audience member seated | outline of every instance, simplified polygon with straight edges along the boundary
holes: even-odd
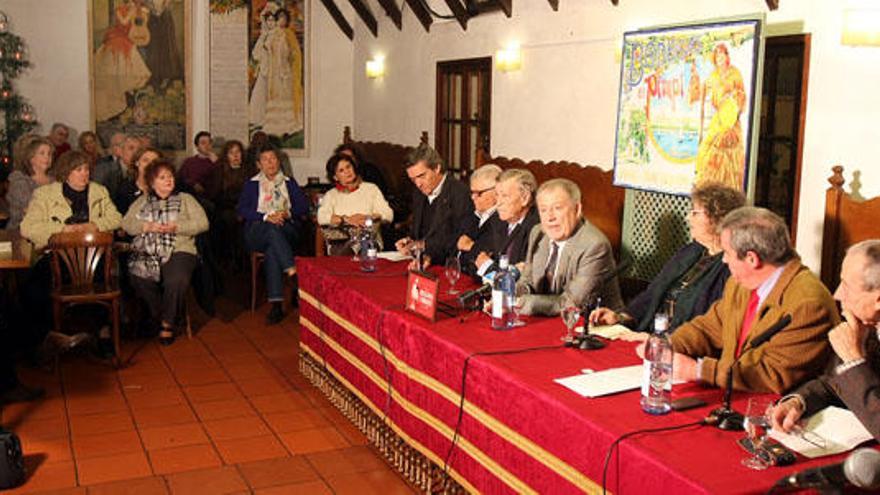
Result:
[[[536,201],[540,219],[540,228],[534,227],[529,236],[527,257],[520,279],[517,284],[517,293],[522,299],[522,313],[528,315],[558,315],[563,308],[569,305],[581,306],[601,298],[602,303],[615,308],[622,306],[613,253],[610,243],[602,232],[582,217],[581,192],[575,183],[567,179],[552,179],[542,184],[537,192]]]
[[[243,251],[241,225],[237,212],[237,204],[244,185],[257,171],[244,162],[244,146],[240,141],[230,140],[225,143],[222,149],[216,165],[219,176],[219,185],[216,200],[216,219],[211,230],[212,234],[213,246],[217,249],[218,259],[226,258],[236,260],[241,258]]]
[[[186,293],[198,261],[195,236],[208,230],[208,221],[203,209],[192,196],[175,190],[175,169],[168,161],[154,161],[145,169],[144,178],[149,190],[134,201],[123,219],[123,226],[128,234],[134,236],[128,263],[131,284],[138,296],[147,304],[152,321],[160,325],[159,342],[163,345],[169,345],[174,342],[176,328],[184,321]]]
[[[719,226],[723,259],[731,273],[722,295],[705,314],[681,325],[671,337],[674,353],[673,367],[675,379],[700,382],[712,386],[725,387],[728,374],[733,372],[733,387],[740,390],[782,393],[816,375],[829,358],[826,334],[838,321],[835,303],[827,289],[809,269],[801,263],[791,244],[787,226],[777,214],[763,208],[742,207],[726,215]],[[787,317],[792,320],[769,341],[754,349],[749,348],[751,341]],[[732,370],[732,363],[742,354],[737,364]]]
[[[34,137],[23,149],[23,153],[18,157],[16,157],[15,168],[8,178],[9,183],[6,198],[9,208],[9,219],[6,225],[6,230],[14,230],[19,228],[26,210],[35,190],[40,186],[51,183],[55,180],[49,172],[53,162],[53,147],[50,141],[44,138]]]
[[[442,157],[432,148],[423,145],[414,149],[407,157],[407,175],[417,188],[413,195],[413,215],[410,236],[397,241],[395,248],[403,254],[410,255],[414,247],[424,251],[423,266],[433,263],[442,266],[447,256],[455,256],[457,249],[456,245],[460,228],[473,213],[474,209],[467,187],[444,170]]]
[[[215,178],[216,180],[215,163],[219,157],[213,152],[213,142],[211,134],[206,131],[201,131],[196,134],[194,141],[196,148],[196,154],[184,160],[180,168],[179,175],[181,186],[190,189],[198,199],[212,199],[216,191]]]
[[[482,252],[491,251],[495,232],[501,223],[496,212],[497,204],[496,185],[502,170],[496,165],[490,164],[481,167],[474,171],[470,178],[470,196],[474,206],[474,211],[465,220],[460,229],[460,233],[456,245],[463,272],[473,275],[477,274],[476,258]]]
[[[65,124],[59,123],[54,123],[51,128],[50,132],[47,137],[54,147],[53,161],[57,161],[60,156],[71,150],[71,146],[68,141],[69,137],[69,129]]]
[[[245,165],[255,170],[259,168],[259,153],[263,148],[275,146],[272,141],[269,135],[262,131],[256,131],[251,136],[247,151],[247,155],[245,161]],[[281,153],[280,159],[281,161],[281,170],[286,177],[293,177],[292,169],[289,158],[285,153]]]
[[[128,136],[122,133],[114,133],[111,138],[110,154],[99,161],[95,168],[94,181],[105,186],[114,201],[119,197],[121,186],[133,176],[129,176],[129,171],[133,164],[135,155],[141,147],[140,140],[134,136]],[[122,212],[126,211],[117,202],[117,209]]]
[[[294,179],[280,172],[281,152],[274,147],[265,147],[257,154],[260,172],[244,185],[238,205],[238,215],[245,220],[244,233],[245,244],[249,251],[260,251],[265,255],[264,268],[268,298],[271,308],[266,319],[268,324],[278,324],[284,317],[282,306],[283,299],[284,277],[294,277],[296,271],[294,261],[294,247],[297,245],[304,218],[308,212],[308,200]]]
[[[157,161],[165,159],[162,152],[155,148],[147,147],[138,149],[131,161],[131,165],[126,175],[128,177],[118,188],[114,201],[119,211],[123,214],[127,213],[131,205],[140,197],[149,191],[149,185],[146,179],[145,173],[149,165]]]
[[[96,132],[90,131],[85,131],[80,134],[78,140],[78,150],[89,156],[90,165],[94,171],[98,161],[102,157],[102,153]]]
[[[480,275],[487,273],[496,265],[501,255],[506,255],[510,263],[522,269],[527,258],[529,236],[533,228],[541,222],[534,201],[535,193],[538,187],[534,175],[527,169],[509,169],[502,173],[496,186],[497,204],[497,212],[500,222],[492,234],[491,248],[487,251],[482,251],[477,255],[476,264]]]
[[[688,216],[688,223],[693,241],[678,250],[664,265],[660,272],[643,292],[638,295],[620,313],[606,307],[595,309],[589,318],[592,323],[602,325],[621,323],[639,332],[653,332],[654,313],[663,312],[670,316],[670,330],[674,330],[683,323],[705,313],[714,302],[721,297],[730,272],[727,266],[722,260],[722,252],[717,227],[727,213],[744,205],[745,199],[740,191],[715,183],[705,183],[693,189],[691,196],[692,206]]]
[[[384,197],[387,198],[389,193],[385,179],[381,171],[376,165],[365,160],[357,149],[351,143],[344,143],[337,146],[334,151],[334,155],[343,154],[353,159],[353,164],[364,182],[368,182],[373,184],[378,187]]]
[[[62,156],[55,168],[57,182],[36,188],[21,225],[21,235],[32,242],[38,254],[44,249],[53,234],[63,232],[113,231],[120,226],[121,218],[106,189],[101,185],[90,181],[90,168],[88,156],[78,151],[69,151]],[[34,325],[47,331],[51,326],[51,303],[49,295],[51,285],[50,256],[44,255],[37,260],[22,288],[22,298],[25,312],[33,318]],[[105,327],[98,337],[109,340],[109,328]]]
[[[846,407],[852,411],[875,439],[880,440],[880,240],[861,241],[849,249],[841,267],[841,279],[834,296],[841,304],[845,320],[830,331],[828,335],[829,341],[835,354],[825,374],[804,384],[779,402],[770,414],[774,429],[790,432],[797,424],[801,417],[808,417],[828,406]]]
[[[336,154],[329,159],[326,165],[327,178],[336,185],[322,197],[317,213],[317,221],[323,230],[323,234],[330,247],[331,254],[337,255],[349,251],[345,242],[349,240],[349,227],[363,227],[368,217],[374,221],[373,230],[381,246],[383,246],[379,228],[381,222],[392,222],[393,212],[379,188],[372,183],[362,180],[355,162],[350,156],[343,154]]]

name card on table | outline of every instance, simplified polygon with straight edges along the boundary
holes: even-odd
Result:
[[[409,271],[406,294],[406,310],[425,318],[431,321],[435,321],[438,301],[437,297],[439,286],[439,282],[437,277],[430,273],[422,271]]]

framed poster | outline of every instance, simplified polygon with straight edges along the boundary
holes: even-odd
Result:
[[[761,46],[761,20],[749,19],[630,32],[624,34],[614,160],[614,184],[620,186],[680,195],[688,195],[693,185],[705,182],[719,182],[746,192],[751,159],[753,127],[756,120],[755,107],[758,59]]]
[[[435,322],[438,302],[437,296],[439,287],[439,282],[437,277],[430,273],[422,271],[410,271],[408,277],[406,295],[406,304],[405,309],[431,321]]]
[[[189,70],[191,2],[183,0],[89,0],[90,73],[92,94],[92,112],[96,131],[106,144],[114,132],[123,132],[149,139],[152,145],[164,150],[184,150],[189,140],[190,115],[189,108]]]

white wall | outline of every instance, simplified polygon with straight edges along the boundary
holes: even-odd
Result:
[[[89,63],[87,0],[39,0],[39,7],[34,0],[2,0],[0,7],[10,17],[12,31],[22,37],[28,48],[28,55],[33,65],[18,81],[17,89],[34,105],[44,133],[53,122],[65,122],[77,132],[91,128],[90,112]],[[295,175],[301,183],[309,176],[324,176],[324,165],[332,150],[341,140],[343,126],[351,123],[353,118],[352,97],[352,71],[353,44],[342,33],[318,0],[311,3],[311,104],[309,118],[311,135],[308,156],[294,158]],[[193,42],[191,61],[193,71],[191,85],[192,122],[195,130],[206,128],[209,121],[208,0],[193,0],[193,16],[191,30]],[[350,7],[339,2],[344,14],[353,19]]]
[[[404,14],[404,30],[399,33],[390,20],[380,15],[379,39],[374,39],[359,22],[354,57],[354,128],[357,138],[415,143],[421,130],[434,131],[436,61],[490,55],[513,39],[523,47],[523,68],[517,73],[493,73],[492,129],[492,153],[525,158],[563,159],[610,168],[612,161],[622,32],[636,28],[763,12],[767,13],[768,23],[801,22],[812,40],[797,245],[804,261],[816,271],[819,267],[825,189],[832,164],[843,164],[849,172],[860,170],[863,196],[880,195],[880,169],[868,161],[880,152],[880,142],[875,121],[880,112],[880,92],[876,92],[880,48],[853,48],[840,45],[842,10],[856,1],[782,0],[779,11],[768,12],[765,0],[625,0],[615,7],[608,1],[559,1],[560,10],[554,13],[546,0],[514,0],[514,17],[509,19],[499,13],[471,20],[464,32],[457,23],[435,23],[428,35],[408,9]],[[380,80],[367,80],[363,74],[364,62],[376,53],[386,54],[386,76]],[[382,12],[373,0],[374,12]]]

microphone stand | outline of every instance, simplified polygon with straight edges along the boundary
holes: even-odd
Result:
[[[733,379],[734,369],[739,361],[739,356],[731,366],[727,376],[725,390],[721,407],[717,408],[710,413],[709,417],[716,426],[720,429],[730,431],[744,431],[744,416],[731,408],[731,403],[733,388]],[[744,350],[740,357],[746,352]]]

